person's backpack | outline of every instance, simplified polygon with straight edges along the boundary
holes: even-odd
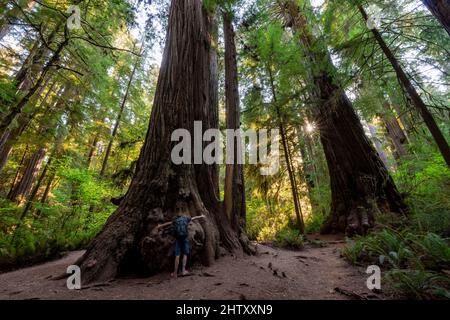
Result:
[[[190,218],[185,216],[177,216],[173,224],[174,228],[174,232],[176,237],[184,237],[188,236],[188,225],[190,221]]]

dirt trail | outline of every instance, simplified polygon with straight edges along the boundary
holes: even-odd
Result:
[[[302,252],[277,248],[266,245],[258,244],[259,255],[238,258],[230,256],[223,257],[209,268],[199,266],[192,268],[190,276],[170,280],[169,273],[163,273],[149,278],[129,279],[121,279],[99,286],[88,287],[81,290],[67,290],[66,280],[50,280],[51,277],[65,272],[67,266],[75,262],[84,251],[71,252],[62,259],[0,275],[0,299],[352,299],[357,298],[333,290],[337,287],[369,299],[383,299],[381,295],[376,295],[366,288],[367,275],[363,271],[350,265],[339,256],[339,250],[344,244],[330,240],[325,247],[315,247],[307,246]]]

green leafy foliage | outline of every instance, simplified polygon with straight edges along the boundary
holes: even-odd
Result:
[[[419,269],[420,270],[403,270],[393,269],[387,273],[386,278],[392,283],[394,288],[401,294],[413,299],[450,299],[450,280],[448,276],[433,272],[430,272]]]
[[[431,153],[430,156],[420,156],[417,158],[409,161],[405,160],[399,167],[394,176],[399,186],[405,193],[407,202],[412,214],[413,221],[419,230],[433,232],[446,237],[450,237],[450,172],[439,154],[432,153],[429,147],[423,146],[421,151]]]
[[[58,47],[67,40],[58,60],[48,70],[40,88],[32,96],[23,109],[24,118],[16,117],[11,124],[12,134],[23,125],[25,129],[16,135],[8,137],[11,150],[6,152],[2,145],[0,149],[5,165],[0,168],[0,269],[53,257],[60,252],[84,248],[100,229],[116,207],[109,200],[124,194],[134,172],[136,161],[146,133],[158,66],[147,61],[148,56],[145,50],[138,56],[139,48],[151,46],[154,32],[144,37],[145,31],[135,33],[137,26],[137,11],[144,18],[148,14],[139,3],[132,3],[126,0],[95,0],[88,3],[78,3],[82,16],[81,27],[64,31],[66,21],[63,14],[73,2],[69,1],[52,1],[32,2],[32,9],[8,11],[15,23],[9,30],[7,37],[3,38],[0,53],[0,120],[21,100],[43,74],[43,69]],[[27,192],[17,199],[12,199],[8,194],[21,183],[31,155],[39,148],[45,151],[42,161],[37,165]],[[99,174],[104,164],[106,146],[113,139],[111,151],[102,175]],[[26,71],[28,82],[16,83],[19,70]],[[136,66],[131,88],[125,100],[125,91],[134,66]],[[119,121],[117,134],[112,138],[113,126]],[[31,1],[21,1],[21,5],[26,6]],[[123,102],[123,113],[119,113]]]
[[[410,219],[394,221],[390,218],[377,217],[378,225],[377,230],[367,236],[349,240],[349,245],[342,250],[343,255],[351,264],[362,265],[376,264],[386,269],[386,279],[395,291],[402,295],[416,299],[449,298],[450,288],[449,278],[447,273],[450,267],[450,241],[449,237],[450,219],[450,195],[448,186],[450,174],[441,156],[431,151],[428,146],[422,146],[422,152],[426,150],[429,154],[418,153],[414,160],[403,160],[395,172],[394,177],[398,185],[404,192],[410,211]]]
[[[447,297],[450,292],[450,281],[446,273],[450,266],[450,252],[449,239],[444,239],[434,233],[418,234],[410,230],[398,232],[391,230],[383,230],[364,237],[360,237],[351,241],[349,245],[342,250],[343,255],[351,264],[364,265],[375,264],[387,269],[386,278],[399,293],[416,298],[427,298],[434,297],[438,298]]]
[[[91,172],[71,168],[67,169],[61,168],[59,174],[63,182],[50,194],[51,205],[37,202],[35,206],[36,211],[34,215],[26,216],[23,220],[19,219],[24,208],[6,200],[2,200],[0,220],[0,266],[7,267],[53,257],[60,252],[72,250],[84,247],[101,228],[115,208],[109,201],[112,196],[117,195],[117,191],[110,185],[104,182],[100,182]],[[91,209],[101,206],[101,211]]]
[[[285,248],[298,249],[303,249],[304,245],[304,237],[296,230],[291,229],[289,228],[285,228],[276,233],[274,241],[274,245]]]

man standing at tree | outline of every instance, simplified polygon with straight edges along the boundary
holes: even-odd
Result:
[[[174,220],[165,223],[157,226],[156,228],[160,228],[172,225],[174,233],[176,239],[175,244],[175,259],[174,272],[170,274],[172,277],[177,278],[180,256],[181,252],[183,252],[182,263],[182,268],[181,273],[184,277],[190,273],[186,269],[187,257],[189,253],[189,248],[188,227],[189,223],[195,219],[204,218],[204,215],[196,216],[192,218],[187,214],[185,212],[181,203],[177,203],[175,208],[177,215]]]

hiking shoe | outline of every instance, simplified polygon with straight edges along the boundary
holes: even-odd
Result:
[[[186,276],[190,275],[189,271],[186,270],[182,272],[182,276]]]

